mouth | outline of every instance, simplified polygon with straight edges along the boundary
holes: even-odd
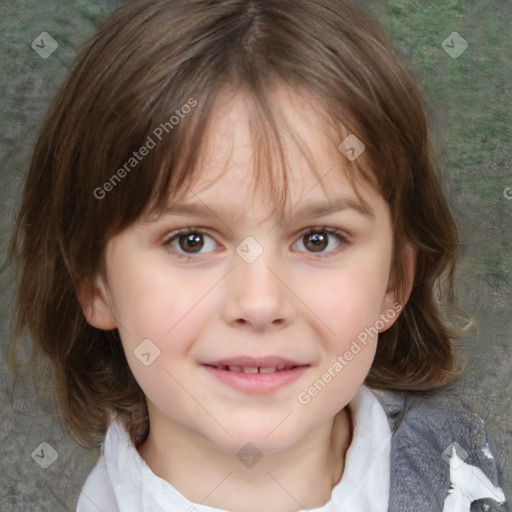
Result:
[[[226,385],[239,391],[252,394],[270,393],[298,379],[311,365],[278,357],[253,358],[249,357],[239,357],[204,363],[200,366],[205,368],[212,377]]]
[[[290,365],[268,366],[249,366],[227,365],[211,365],[205,364],[205,366],[209,366],[216,369],[221,370],[239,373],[250,374],[270,374],[278,372],[286,371],[301,367],[302,366],[308,366],[306,365]]]

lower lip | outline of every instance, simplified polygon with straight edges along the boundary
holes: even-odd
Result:
[[[296,380],[307,370],[308,366],[299,366],[292,369],[278,371],[266,374],[256,373],[251,374],[220,369],[210,366],[202,365],[209,373],[217,379],[235,389],[248,393],[259,394],[272,392]]]

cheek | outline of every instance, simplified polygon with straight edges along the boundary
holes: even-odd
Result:
[[[367,377],[375,356],[378,338],[376,324],[380,314],[385,285],[378,286],[375,280],[376,275],[361,270],[348,273],[331,286],[324,302],[324,307],[321,318],[327,326],[318,336],[323,342],[325,352],[316,374],[297,398],[300,405],[308,407],[308,414],[317,417],[329,417],[335,414],[350,401]]]
[[[363,269],[344,273],[337,279],[331,281],[322,301],[321,314],[331,331],[334,331],[336,338],[346,340],[356,336],[361,330],[374,324],[379,317],[386,289],[387,279],[382,279],[379,273],[372,273]]]
[[[331,349],[325,360],[320,366],[319,371],[310,380],[297,396],[297,401],[305,410],[310,417],[321,418],[328,418],[332,417],[350,402],[366,379],[374,359],[376,347],[376,343],[367,340],[363,343],[355,337],[346,336],[343,332],[343,336],[332,340]]]
[[[118,286],[113,292],[113,307],[127,360],[134,376],[146,393],[151,398],[152,388],[158,389],[162,384],[162,378],[172,388],[174,382],[168,372],[187,371],[184,363],[194,342],[200,337],[200,331],[205,319],[211,317],[209,297],[212,287],[218,277],[214,276],[202,276],[192,279],[184,277],[184,273],[175,268],[172,273],[164,265],[155,262],[144,267],[151,270],[144,271],[133,265],[126,265],[116,275]],[[181,375],[175,375],[179,380]]]
[[[113,311],[127,341],[131,344],[138,343],[145,338],[150,338],[162,344],[162,348],[167,345],[175,333],[186,326],[191,327],[190,319],[196,314],[202,298],[208,291],[211,286],[206,279],[186,279],[176,271],[172,272],[167,268],[156,265],[146,265],[152,269],[143,271],[133,266],[126,265],[122,272],[118,273],[117,280],[118,286],[114,292]]]

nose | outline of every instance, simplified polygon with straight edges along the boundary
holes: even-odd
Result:
[[[290,276],[283,264],[279,264],[277,257],[272,256],[269,251],[264,250],[262,254],[254,261],[249,263],[237,255],[234,256],[235,262],[235,268],[228,274],[226,288],[226,299],[223,311],[224,321],[232,326],[245,328],[260,332],[267,330],[275,330],[284,328],[293,322],[297,314],[293,299],[294,295]]]

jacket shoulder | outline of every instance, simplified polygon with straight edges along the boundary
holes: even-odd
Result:
[[[429,396],[414,396],[403,393],[377,392],[376,395],[386,412],[392,433],[391,448],[390,501],[389,512],[397,512],[414,510],[418,511],[441,512],[451,486],[450,473],[450,459],[453,449],[460,460],[469,465],[479,468],[494,486],[499,486],[499,472],[492,454],[489,437],[484,421],[454,392],[443,391]],[[507,512],[506,503],[500,506],[495,500],[485,500],[486,511]]]

